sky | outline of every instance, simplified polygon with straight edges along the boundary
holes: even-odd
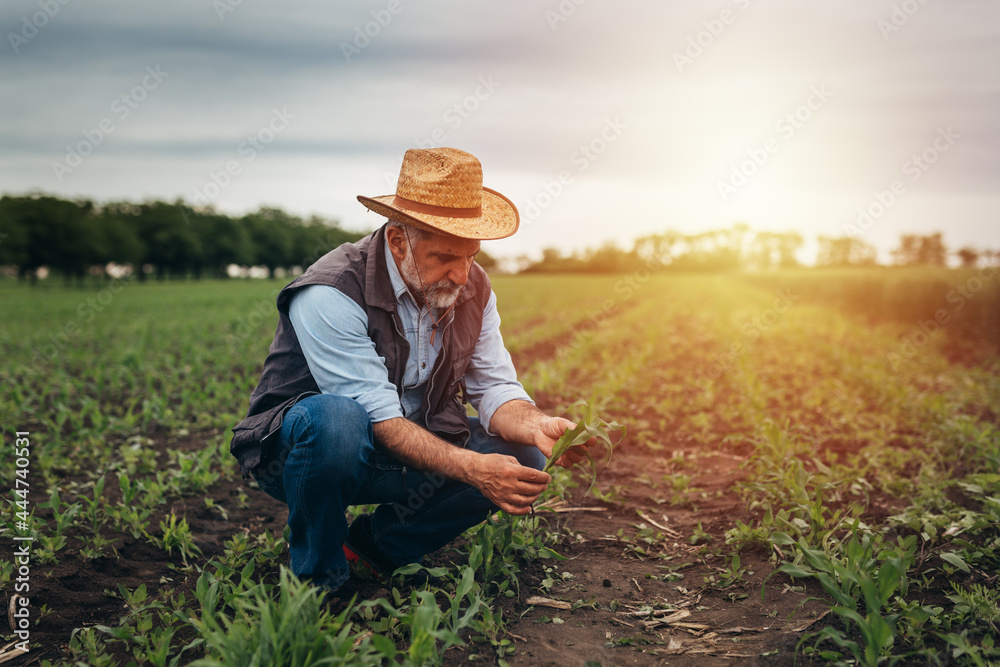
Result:
[[[843,0],[837,3],[796,0],[733,0],[693,3],[580,0],[521,2],[378,0],[360,3],[245,0],[5,0],[0,7],[0,194],[36,191],[97,200],[183,199],[236,215],[272,205],[300,215],[335,218],[347,229],[372,230],[384,221],[355,199],[392,193],[404,151],[412,147],[454,146],[480,157],[486,185],[510,197],[522,214],[517,235],[482,246],[496,257],[539,256],[542,248],[581,249],[612,241],[629,248],[636,237],[670,229],[691,234],[746,222],[754,230],[799,232],[807,240],[800,257],[811,260],[818,236],[855,235],[877,247],[884,262],[902,234],[942,232],[948,247],[1000,248],[1000,3],[990,0]]]

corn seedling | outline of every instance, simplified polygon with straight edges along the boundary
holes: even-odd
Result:
[[[186,518],[181,518],[179,523],[176,516],[172,511],[167,522],[160,520],[159,524],[163,535],[162,538],[153,538],[157,546],[166,550],[168,554],[172,554],[174,548],[178,549],[186,566],[190,557],[202,553],[194,542]]]
[[[891,649],[896,633],[897,614],[882,615],[890,597],[898,591],[904,597],[908,586],[906,572],[915,560],[916,536],[901,539],[896,546],[884,545],[880,535],[864,534],[855,520],[850,539],[844,547],[840,559],[820,549],[811,549],[803,539],[796,541],[786,534],[776,532],[771,538],[772,544],[792,546],[799,553],[795,562],[786,562],[769,575],[783,573],[795,578],[815,578],[834,601],[832,611],[841,618],[846,628],[853,628],[861,633],[862,643],[857,643],[840,629],[829,627],[804,636],[800,643],[815,639],[814,647],[824,640],[828,640],[851,653],[859,663],[874,667]],[[862,604],[864,608],[864,616],[857,610]]]
[[[736,584],[742,583],[745,575],[754,573],[748,570],[750,569],[741,566],[741,560],[738,554],[733,553],[731,559],[731,563],[729,567],[725,568],[716,568],[718,574],[710,574],[704,578],[704,583],[709,586],[721,589],[725,589]]]
[[[693,530],[691,536],[688,538],[688,542],[692,545],[703,544],[712,540],[711,535],[703,529],[701,522],[698,522],[697,526]]]
[[[57,487],[53,487],[50,494],[50,499],[45,503],[40,503],[38,507],[45,508],[51,508],[55,522],[55,527],[53,533],[55,537],[61,537],[72,524],[75,517],[80,513],[82,509],[79,503],[68,505],[61,502]]]
[[[543,471],[548,472],[559,459],[573,448],[582,445],[590,440],[595,439],[607,447],[607,457],[606,462],[610,462],[614,448],[624,440],[627,430],[625,426],[615,421],[608,422],[594,415],[592,408],[587,403],[580,401],[575,406],[582,408],[583,412],[575,427],[564,432],[554,445]],[[591,477],[588,494],[593,487],[597,476],[597,463],[588,448],[582,450],[586,455],[590,465]],[[609,432],[619,432],[618,441],[613,440]]]
[[[105,484],[105,477],[102,475],[94,484],[93,493],[91,499],[82,495],[81,499],[85,509],[83,515],[89,522],[91,530],[95,537],[99,536],[101,527],[103,526],[108,516],[104,509],[103,496]]]
[[[993,574],[1000,570],[1000,433],[996,418],[1000,397],[995,351],[999,287],[995,276],[958,308],[946,298],[973,273],[896,267],[889,269],[766,271],[744,276],[650,275],[641,290],[625,297],[619,276],[495,276],[508,348],[523,360],[518,376],[530,395],[548,397],[554,409],[573,411],[568,396],[585,397],[595,414],[627,415],[633,444],[648,463],[595,490],[593,495],[625,505],[616,522],[591,530],[609,514],[541,513],[555,498],[581,497],[583,474],[549,465],[553,477],[533,516],[496,519],[467,533],[451,571],[416,596],[403,586],[390,589],[382,603],[323,618],[322,594],[309,599],[305,584],[280,573],[288,554],[281,530],[264,531],[246,510],[268,500],[241,484],[223,441],[255,384],[274,326],[247,326],[248,314],[273,310],[274,281],[148,283],[118,292],[99,318],[84,322],[77,311],[85,292],[47,283],[34,290],[0,278],[5,317],[0,319],[0,412],[11,415],[10,426],[32,431],[31,496],[50,505],[6,504],[0,536],[32,537],[33,572],[54,597],[87,581],[60,577],[50,562],[74,559],[83,574],[101,566],[84,561],[112,552],[113,539],[128,534],[186,554],[187,570],[180,575],[165,552],[141,588],[120,593],[131,601],[116,627],[105,610],[65,607],[57,624],[43,619],[32,638],[55,664],[296,664],[504,663],[516,647],[506,629],[507,617],[531,622],[545,611],[523,606],[519,584],[571,600],[584,597],[562,569],[585,570],[588,565],[520,571],[524,560],[554,555],[567,526],[586,524],[580,542],[626,527],[618,545],[648,577],[647,593],[708,577],[716,598],[739,599],[755,549],[683,569],[695,552],[765,543],[784,576],[805,573],[836,610],[816,622],[803,649],[812,660],[860,664],[989,664],[999,659]],[[714,541],[690,549],[691,527],[666,550],[655,530],[628,527],[620,518],[648,499],[669,513],[673,505],[731,505],[712,522]],[[148,525],[172,501],[218,520],[221,504],[234,522],[218,563],[197,555],[179,516]],[[547,612],[544,640],[559,642],[559,625],[579,623],[591,601],[575,602],[576,614]],[[797,576],[786,589],[768,618],[782,618],[809,594]],[[954,321],[920,344],[913,331],[942,307]],[[608,299],[622,306],[592,326],[578,304]],[[82,326],[52,359],[38,355],[70,321]],[[608,626],[623,652],[639,651],[650,637]],[[790,289],[803,298],[773,318],[774,291]],[[0,584],[11,587],[18,568],[9,552],[0,563]],[[763,644],[760,655],[782,664],[792,662],[783,645]],[[747,461],[738,483],[717,464],[719,457]],[[171,591],[187,577],[197,577],[197,598]],[[0,466],[0,484],[13,489],[15,465]],[[920,557],[911,558],[910,545],[887,535],[914,536]],[[113,502],[101,474],[118,478]],[[723,622],[717,608],[704,610],[706,623]],[[743,516],[729,489],[742,490]],[[70,635],[64,622],[88,626]],[[972,346],[953,347],[952,334]],[[473,645],[455,650],[456,637]]]
[[[276,597],[272,597],[267,590],[257,587],[241,592],[226,591],[230,584],[205,573],[200,577],[196,589],[196,597],[201,604],[201,614],[186,617],[186,622],[192,626],[203,641],[205,656],[191,664],[200,667],[227,667],[231,665],[257,664],[282,665],[289,667],[305,667],[323,659],[329,664],[378,665],[385,660],[392,660],[396,653],[393,642],[382,636],[356,637],[353,633],[353,624],[347,621],[356,608],[351,604],[335,617],[323,608],[322,593],[315,587],[294,577],[286,568],[281,567]],[[220,609],[219,602],[226,597],[230,600]]]
[[[108,653],[104,642],[101,638],[100,631],[93,627],[82,627],[72,630],[68,650],[70,655],[75,658],[83,658],[77,662],[94,667],[109,667],[116,664],[116,660]]]
[[[6,586],[10,581],[15,568],[14,567],[14,562],[4,559],[0,561],[0,587]]]

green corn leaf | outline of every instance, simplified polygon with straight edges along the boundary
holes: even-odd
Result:
[[[816,573],[811,570],[804,569],[796,565],[788,563],[776,568],[776,572],[784,573],[793,578],[807,578],[812,576]]]
[[[772,544],[779,545],[791,545],[796,543],[795,540],[785,533],[780,532],[776,532],[770,535],[769,540]]]
[[[969,573],[970,569],[967,563],[957,553],[942,553],[940,555],[941,559],[955,566],[964,572]]]
[[[547,471],[565,454],[572,448],[583,444],[593,439],[606,445],[607,453],[607,461],[610,461],[614,449],[624,440],[627,430],[624,425],[614,421],[608,422],[594,415],[591,407],[582,401],[574,405],[582,408],[583,414],[574,428],[565,431],[555,444],[543,471]],[[590,467],[591,489],[596,481],[597,463],[588,449],[585,453]],[[614,431],[620,433],[616,442],[611,435]]]

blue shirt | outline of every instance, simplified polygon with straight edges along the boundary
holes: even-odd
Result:
[[[404,335],[411,348],[404,372],[402,398],[389,378],[383,357],[377,355],[374,344],[367,332],[367,314],[357,303],[335,288],[323,285],[307,286],[294,294],[289,307],[289,316],[309,368],[321,392],[351,397],[365,408],[374,423],[402,416],[418,423],[422,421],[421,407],[425,387],[441,348],[442,337],[440,330],[432,345],[430,340],[434,316],[427,306],[419,307],[405,283],[387,245],[385,250],[387,266]],[[491,436],[496,434],[489,427],[493,414],[502,404],[515,399],[533,402],[518,381],[511,358],[503,344],[495,293],[491,293],[484,311],[482,329],[465,375],[467,399],[478,410],[480,422]]]

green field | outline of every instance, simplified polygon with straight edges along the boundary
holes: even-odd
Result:
[[[276,281],[113,283],[101,290],[0,283],[0,420],[7,459],[0,475],[11,503],[4,509],[0,581],[10,597],[18,580],[15,537],[31,536],[29,657],[43,664],[251,664],[312,664],[320,655],[341,656],[329,663],[536,664],[548,644],[563,638],[563,657],[606,664],[694,664],[706,656],[766,656],[773,665],[841,660],[873,665],[886,658],[975,665],[1000,661],[1000,528],[1000,282],[992,272],[864,270],[845,272],[796,271],[759,275],[522,276],[494,278],[505,337],[525,387],[548,412],[570,414],[581,398],[604,417],[628,424],[628,438],[590,497],[566,475],[558,478],[544,504],[601,507],[602,513],[555,514],[480,527],[431,564],[444,568],[439,587],[375,589],[382,598],[330,615],[312,590],[286,578],[281,507],[242,480],[228,449],[228,429],[242,417],[274,331]],[[652,621],[685,608],[688,622],[716,631],[759,624],[745,644]],[[621,563],[630,571],[623,587],[585,581],[584,573],[610,571]],[[572,610],[536,609],[525,601],[535,593],[571,602]],[[824,600],[808,626],[792,618],[811,596]],[[730,621],[726,613],[752,610],[756,620]],[[601,631],[575,636],[572,621]],[[774,633],[778,621],[798,632]]]

